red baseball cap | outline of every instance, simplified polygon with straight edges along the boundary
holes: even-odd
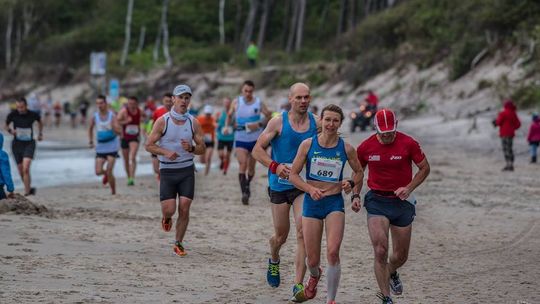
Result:
[[[389,109],[382,109],[376,112],[374,119],[374,123],[378,132],[379,133],[383,133],[392,132],[396,131],[397,127],[397,120],[393,111]]]

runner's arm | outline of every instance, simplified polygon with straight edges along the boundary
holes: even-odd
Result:
[[[121,125],[124,125],[128,123],[128,117],[126,107],[123,107],[119,112],[117,116],[118,123]]]
[[[296,188],[305,192],[310,193],[312,186],[302,179],[299,174],[304,166],[306,162],[308,152],[311,145],[311,137],[302,142],[298,149],[297,153],[292,165],[291,171],[289,175],[289,180]]]
[[[272,117],[272,113],[264,103],[261,103],[261,111],[264,116],[265,116],[261,122],[260,121],[261,127],[263,127],[270,121]]]
[[[146,151],[156,155],[166,155],[169,151],[158,146],[156,143],[161,139],[163,131],[165,124],[163,117],[160,117],[154,124],[150,134],[147,139],[145,146]]]
[[[117,135],[121,135],[122,133],[122,128],[119,123],[116,115],[113,115],[111,125],[112,123],[113,130]]]
[[[43,137],[43,124],[41,120],[42,119],[38,119],[37,121],[38,125],[38,140],[41,141]]]
[[[89,145],[92,147],[94,143],[93,138],[94,140],[94,134],[93,132],[95,124],[95,120],[93,118],[90,122],[88,130]]]
[[[346,146],[346,151],[348,159],[349,164],[353,172],[351,177],[354,184],[353,194],[359,194],[362,188],[364,173],[363,169],[358,158],[356,151],[351,145],[347,143]]]
[[[5,128],[6,132],[10,133],[8,134],[12,134],[13,130],[11,129],[10,124],[12,123],[11,114],[11,113],[7,116],[6,121]]]
[[[427,157],[425,157],[422,161],[415,165],[417,166],[419,170],[418,171],[415,175],[412,180],[407,186],[410,190],[410,192],[414,191],[420,184],[422,184],[425,179],[426,179],[430,172],[430,166],[428,162]]]
[[[196,155],[201,155],[205,154],[206,150],[206,146],[204,140],[204,133],[198,121],[194,119],[193,123],[194,133],[193,141],[194,139],[195,145],[193,149],[192,147],[192,153]]]
[[[236,97],[233,101],[227,114],[224,126],[224,128],[226,128],[231,125],[232,121],[232,117],[236,111],[237,103],[238,101]]]
[[[269,167],[273,160],[271,158],[266,151],[271,142],[279,133],[279,129],[281,128],[282,121],[281,114],[279,116],[272,118],[258,139],[253,149],[252,154],[253,157],[264,166]]]

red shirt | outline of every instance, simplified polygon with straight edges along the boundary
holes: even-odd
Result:
[[[123,138],[126,140],[133,139],[137,139],[139,136],[140,130],[141,110],[137,107],[135,113],[131,113],[129,109],[126,106],[126,111],[127,115],[131,117],[131,122],[122,126],[123,128]]]
[[[154,122],[157,121],[158,118],[164,115],[170,111],[164,106],[161,106],[153,112],[152,119]]]
[[[425,156],[418,142],[413,138],[401,132],[397,132],[395,140],[392,144],[380,144],[375,134],[368,138],[358,146],[357,151],[358,159],[363,167],[368,166],[368,179],[367,184],[370,189],[382,191],[394,191],[409,184],[412,179],[412,162],[417,164],[424,160]]]

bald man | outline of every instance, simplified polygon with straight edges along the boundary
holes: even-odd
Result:
[[[267,280],[270,286],[278,287],[280,283],[280,257],[279,253],[288,236],[290,228],[289,214],[292,205],[296,227],[297,249],[295,263],[296,270],[292,301],[297,302],[305,302],[303,280],[306,272],[304,243],[301,229],[303,192],[295,188],[288,179],[292,164],[298,148],[304,139],[311,138],[317,134],[318,118],[308,111],[311,99],[309,87],[303,83],[296,83],[290,87],[288,99],[291,106],[290,111],[285,111],[271,119],[259,138],[253,150],[253,157],[262,164],[269,168],[268,176],[269,184],[268,191],[270,199],[274,229],[274,233],[269,241],[271,256],[268,262]],[[269,145],[273,148],[270,156],[266,152]]]

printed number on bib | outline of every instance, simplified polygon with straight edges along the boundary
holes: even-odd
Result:
[[[317,180],[328,182],[338,182],[343,164],[342,164],[341,160],[338,160],[319,158],[315,158],[317,157],[311,159],[310,177]]]
[[[139,126],[134,124],[130,124],[126,126],[125,133],[129,135],[138,135],[139,133]]]
[[[30,128],[16,128],[16,136],[17,140],[24,141],[31,141],[32,139],[32,129]]]

